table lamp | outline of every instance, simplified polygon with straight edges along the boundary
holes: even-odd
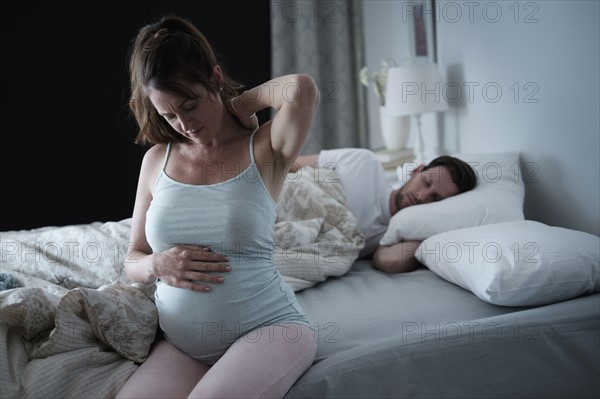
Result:
[[[386,114],[391,115],[396,115],[400,116],[415,115],[417,123],[417,139],[415,143],[416,151],[416,163],[424,162],[424,144],[421,129],[421,121],[420,117],[422,113],[444,111],[448,109],[448,105],[442,94],[442,88],[441,79],[436,64],[429,64],[425,65],[417,65],[396,67],[388,69],[386,88]]]

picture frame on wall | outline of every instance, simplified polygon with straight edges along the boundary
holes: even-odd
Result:
[[[404,2],[406,21],[408,24],[408,29],[411,58],[417,63],[432,63],[436,62],[435,35],[435,2],[432,0],[412,0]]]

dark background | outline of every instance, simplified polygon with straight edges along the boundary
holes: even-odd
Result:
[[[250,87],[270,79],[270,12],[268,0],[237,1],[230,0],[210,1],[39,1],[4,2],[0,18],[1,84],[3,101],[1,106],[0,183],[0,231],[120,220],[131,216],[141,160],[147,148],[132,143],[138,129],[128,110],[129,84],[127,68],[127,55],[130,44],[139,28],[167,13],[174,13],[189,19],[205,34],[233,78]],[[265,119],[264,111],[258,117]]]

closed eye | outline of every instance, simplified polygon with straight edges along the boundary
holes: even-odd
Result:
[[[193,103],[187,106],[181,108],[184,112],[188,112],[192,111],[196,108],[197,104],[197,102],[193,102]]]
[[[198,101],[199,100],[192,100],[187,102],[180,105],[179,108],[181,110],[185,113],[188,113],[192,111],[197,107]],[[160,114],[168,121],[173,121],[176,117],[176,115],[171,113],[163,113],[165,114]]]

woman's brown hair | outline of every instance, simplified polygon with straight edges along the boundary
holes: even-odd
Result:
[[[182,136],[173,129],[166,120],[157,113],[149,98],[149,90],[160,90],[191,99],[198,98],[197,94],[191,90],[191,85],[199,83],[208,91],[209,95],[220,96],[222,101],[226,101],[235,96],[243,86],[229,77],[221,66],[223,80],[216,81],[213,75],[214,67],[219,64],[213,48],[202,33],[190,22],[182,17],[168,15],[162,17],[159,21],[142,27],[135,38],[129,53],[129,66],[131,89],[129,106],[139,126],[139,130],[134,142],[138,144],[156,144],[184,140]]]

